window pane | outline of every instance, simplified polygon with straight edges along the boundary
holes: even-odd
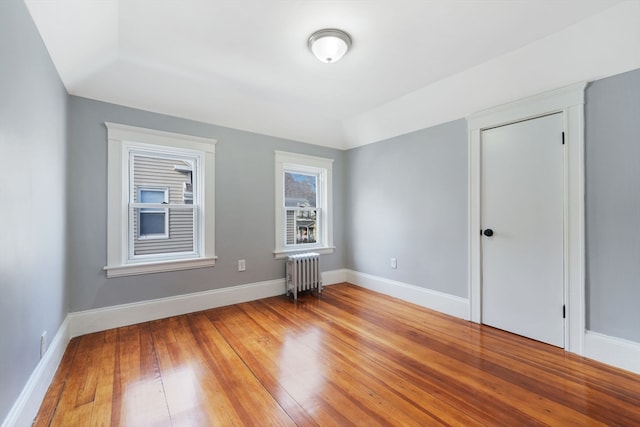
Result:
[[[151,255],[192,252],[196,250],[194,235],[194,219],[195,213],[193,209],[189,208],[168,208],[163,212],[146,212],[148,209],[133,209],[135,218],[135,211],[139,211],[140,225],[140,234],[137,233],[137,225],[134,221],[134,255]],[[163,215],[168,215],[168,230],[163,230],[166,224],[166,217]],[[149,235],[142,234],[145,232],[161,233],[163,234]]]
[[[178,156],[156,157],[140,154],[133,154],[133,171],[132,178],[134,187],[139,194],[133,194],[134,202],[147,203],[192,204],[194,200],[193,196],[195,188],[193,180],[195,165],[194,161],[183,159]]]
[[[165,190],[159,190],[141,189],[140,192],[140,203],[161,203],[165,202]]]
[[[140,211],[140,236],[165,235],[165,212],[152,212]]]
[[[317,207],[317,176],[297,173],[285,172],[285,207]]]
[[[286,213],[287,222],[286,231],[286,245],[305,244],[317,243],[317,210],[287,210]]]

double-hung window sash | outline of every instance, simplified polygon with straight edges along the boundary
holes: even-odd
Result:
[[[142,150],[131,150],[130,157],[129,193],[128,209],[129,227],[129,262],[158,261],[169,258],[191,258],[199,255],[199,201],[197,195],[197,180],[198,158],[171,153],[149,152]]]

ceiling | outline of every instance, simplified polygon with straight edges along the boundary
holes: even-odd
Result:
[[[413,92],[558,32],[616,4],[617,0],[188,0],[25,0],[65,86],[70,94],[253,132],[338,148],[353,146],[344,130],[344,122]],[[307,37],[317,29],[332,27],[347,31],[353,39],[352,49],[340,62],[329,64],[319,62],[307,49]]]

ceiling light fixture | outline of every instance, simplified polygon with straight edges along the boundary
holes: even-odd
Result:
[[[331,63],[336,62],[342,58],[347,52],[351,46],[352,41],[349,35],[344,31],[337,29],[323,29],[315,32],[308,38],[308,46],[312,53],[321,61],[327,63]]]

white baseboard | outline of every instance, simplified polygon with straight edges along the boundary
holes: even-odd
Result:
[[[67,316],[54,337],[45,353],[32,373],[19,396],[2,424],[2,427],[12,427],[31,426],[51,382],[61,361],[70,338],[69,317]]]
[[[409,284],[371,275],[350,270],[347,270],[347,282],[391,296],[437,311],[469,321],[469,300],[467,299],[435,291]]]
[[[346,282],[347,278],[348,270],[346,269],[338,269],[340,270],[335,270],[324,272],[322,272],[322,276],[323,286],[331,285]]]
[[[203,310],[285,294],[285,278],[254,283],[171,297],[78,312],[70,313],[70,332],[72,337],[105,330]],[[346,281],[346,270],[334,270],[321,273],[325,286]]]
[[[359,286],[388,295],[463,319],[469,320],[469,303],[467,299],[438,292],[396,281],[350,270],[346,270],[347,274],[346,281],[355,285]],[[593,332],[587,331],[585,335],[584,346],[584,356],[597,361],[635,373],[640,375],[640,343],[630,341]]]
[[[588,331],[585,333],[584,348],[584,356],[598,361],[607,364],[639,374],[640,374],[640,343],[630,341],[605,335],[598,333]]]
[[[285,284],[284,279],[278,279],[250,284],[241,285],[201,292],[102,308],[70,313],[71,337],[75,337],[86,334],[184,314],[270,297],[285,294]]]

